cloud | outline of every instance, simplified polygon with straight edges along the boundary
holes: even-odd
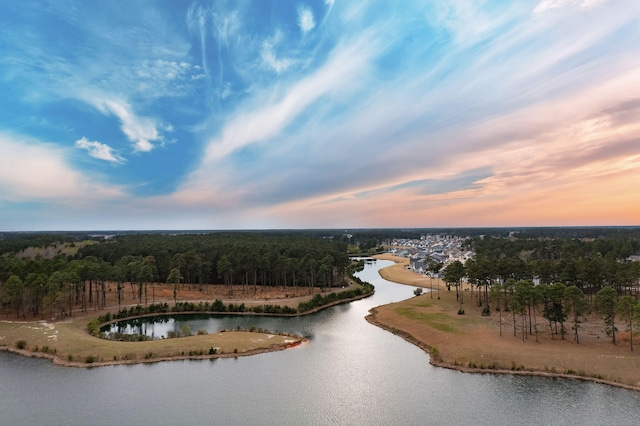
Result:
[[[122,163],[126,160],[117,154],[111,147],[106,144],[101,143],[97,141],[90,141],[84,137],[83,137],[75,142],[75,146],[82,149],[86,149],[91,157],[98,159],[115,163]]]
[[[225,10],[212,13],[212,20],[216,35],[216,39],[222,46],[229,47],[231,38],[235,36],[241,27],[241,22],[239,16],[239,12],[236,10],[231,11]]]
[[[313,13],[311,9],[305,6],[300,6],[298,9],[298,24],[300,28],[303,33],[307,33],[314,28],[316,24],[315,22]]]
[[[541,0],[536,6],[533,11],[535,13],[539,13],[555,9],[558,9],[568,7],[584,9],[590,9],[598,6],[608,1],[609,0]]]
[[[196,8],[196,2],[189,7],[186,15],[186,19],[188,27],[191,33],[195,33],[198,37],[200,43],[201,61],[205,76],[209,80],[209,75],[208,62],[206,57],[207,47],[207,31],[208,27],[207,22],[210,12],[209,7],[203,7],[199,5]]]
[[[118,117],[121,123],[121,130],[127,136],[128,140],[134,143],[134,150],[137,152],[149,152],[155,148],[154,142],[162,143],[164,140],[158,129],[158,125],[155,120],[149,117],[141,117],[134,114],[130,105],[126,101],[107,99],[93,100],[98,108],[105,113],[110,113]],[[171,126],[165,126],[164,129],[171,129]]]
[[[76,147],[113,164],[119,154],[104,143],[122,132],[135,152],[148,152],[159,146],[167,146],[163,152],[128,158],[131,167],[103,168],[115,180],[136,182],[136,192],[144,195],[122,209],[122,223],[201,227],[434,226],[534,224],[566,224],[574,216],[591,223],[636,221],[640,214],[637,193],[640,96],[640,48],[637,43],[640,3],[635,0],[551,0],[511,3],[467,0],[387,2],[325,0],[321,8],[265,6],[263,2],[197,1],[165,10],[153,3],[155,14],[130,14],[143,21],[133,24],[126,13],[105,20],[109,25],[85,19],[70,34],[87,34],[88,43],[42,43],[40,30],[28,32],[17,25],[1,59],[6,85],[21,97],[15,102],[34,106],[24,116],[55,109],[48,121],[68,124],[49,139],[77,140]],[[64,160],[74,152],[31,141],[27,144],[47,171],[46,180],[70,182],[65,193],[84,194],[81,184],[88,179]],[[5,194],[14,187],[32,195],[28,178],[15,178],[15,185],[7,174],[0,183]],[[161,189],[148,190],[159,168],[164,170]],[[167,145],[174,124],[175,137],[191,143]],[[93,121],[85,126],[70,117],[76,113]],[[91,185],[109,192],[98,176]],[[168,216],[191,220],[173,225]],[[106,27],[123,28],[123,32],[103,31]],[[60,46],[78,53],[70,57]],[[92,125],[106,126],[94,133]]]
[[[2,154],[0,158],[0,201],[20,202],[29,201],[38,201],[61,202],[77,206],[85,204],[87,201],[120,199],[123,195],[121,188],[108,186],[97,182],[73,169],[66,160],[67,154],[65,150],[52,145],[30,140],[4,133],[0,133],[0,150]]]
[[[218,160],[247,145],[265,141],[279,133],[308,107],[312,103],[321,97],[333,93],[339,94],[343,91],[356,88],[358,83],[364,83],[364,78],[371,52],[367,46],[371,46],[370,34],[363,34],[359,39],[337,47],[323,66],[287,87],[284,93],[267,98],[261,93],[257,94],[253,100],[256,104],[248,103],[247,110],[236,113],[225,125],[219,137],[211,139],[207,148],[204,163]]]
[[[282,202],[297,197],[313,197],[318,194],[364,189],[359,185],[368,180],[375,188],[383,178],[399,183],[414,179],[427,181],[440,178],[432,176],[413,176],[412,171],[423,165],[413,153],[422,147],[426,138],[432,142],[434,155],[439,154],[439,137],[433,128],[438,126],[439,116],[468,107],[467,101],[460,96],[460,80],[452,77],[444,81],[430,81],[429,72],[419,68],[399,67],[399,73],[383,80],[375,80],[375,65],[387,50],[394,50],[396,35],[408,29],[389,22],[380,26],[372,24],[372,30],[352,29],[359,37],[344,35],[321,66],[312,69],[297,79],[293,76],[279,85],[262,91],[255,89],[250,98],[227,119],[219,133],[210,139],[202,165],[189,176],[180,191],[201,192],[199,199],[206,200],[205,189],[213,186],[222,190],[226,184],[233,186],[236,198],[246,197],[245,202],[252,203]],[[245,155],[255,155],[251,167],[243,168],[241,158]],[[473,78],[478,71],[469,66],[468,76],[463,73],[462,80]],[[350,159],[361,155],[364,161],[352,164]],[[425,136],[420,138],[406,135],[407,130]],[[398,150],[388,150],[388,141],[393,141]],[[419,57],[423,52],[417,48],[411,55]],[[373,177],[365,170],[377,170]],[[316,170],[330,170],[330,173],[317,173]]]
[[[282,73],[291,67],[294,62],[291,58],[278,58],[276,54],[274,43],[280,38],[280,35],[276,35],[273,39],[269,40],[265,40],[262,44],[261,55],[262,61],[266,68],[272,70],[278,74]]]

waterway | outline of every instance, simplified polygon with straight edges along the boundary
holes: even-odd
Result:
[[[251,424],[272,425],[467,425],[588,425],[596,424],[635,425],[640,424],[640,394],[622,389],[571,380],[484,374],[467,374],[431,366],[427,354],[404,340],[366,322],[364,318],[372,307],[412,297],[413,288],[388,282],[379,276],[378,269],[391,264],[385,260],[365,266],[359,277],[376,285],[376,293],[372,297],[298,318],[267,318],[227,317],[211,321],[199,319],[189,325],[193,331],[203,327],[255,326],[297,332],[308,337],[310,342],[288,350],[248,357],[200,361],[178,361],[150,364],[79,369],[55,366],[47,361],[0,352],[0,425],[112,425],[116,424],[153,425]],[[183,326],[179,321],[173,326],[179,329]]]

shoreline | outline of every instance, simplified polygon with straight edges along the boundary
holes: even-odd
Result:
[[[88,368],[125,365],[149,364],[161,362],[192,360],[213,360],[223,358],[236,358],[280,351],[298,346],[308,341],[306,338],[301,339],[288,343],[279,344],[269,348],[259,348],[237,353],[227,353],[199,355],[186,355],[159,357],[158,358],[103,361],[97,361],[90,363],[65,360],[64,358],[53,354],[32,351],[25,349],[20,349],[8,346],[0,346],[0,351],[3,351],[30,358],[40,358],[50,360],[54,365],[58,366],[78,368]]]
[[[229,312],[205,311],[191,311],[169,312],[160,312],[143,314],[135,316],[110,320],[104,323],[100,324],[100,328],[121,321],[125,321],[140,318],[145,318],[157,316],[200,315],[223,316],[256,316],[279,317],[294,317],[303,316],[319,312],[324,309],[339,305],[348,303],[370,297],[375,292],[370,292],[349,298],[337,300],[329,303],[303,312],[299,312],[291,314],[285,313],[275,313],[239,312],[235,311]],[[248,303],[240,301],[240,303]]]
[[[387,325],[377,321],[374,311],[377,308],[373,308],[365,319],[371,324],[383,329],[422,349],[429,357],[429,364],[437,367],[444,368],[465,373],[478,374],[492,374],[513,375],[537,377],[556,378],[568,379],[598,383],[640,392],[640,386],[635,386],[593,377],[561,373],[555,373],[543,371],[529,370],[522,370],[522,371],[502,369],[478,368],[474,368],[457,365],[437,360],[435,356],[430,353],[431,346],[427,343],[417,339],[411,334]]]
[[[56,343],[60,344],[57,339],[59,330],[55,330],[55,337],[53,341],[29,338],[18,332],[12,336],[13,340],[28,340],[31,347],[35,339],[35,349],[42,343],[42,348],[52,346],[56,352],[52,353],[26,348],[22,349],[9,345],[3,345],[2,341],[7,336],[0,336],[0,350],[27,357],[47,359],[57,366],[84,368],[121,365],[126,365],[185,360],[197,360],[227,358],[234,358],[284,350],[298,346],[308,341],[304,337],[268,332],[261,333],[242,331],[229,331],[212,333],[200,336],[197,342],[188,342],[179,349],[172,349],[181,354],[162,356],[146,356],[160,350],[160,342],[179,342],[188,336],[170,339],[152,340],[140,342],[124,342],[101,338],[90,334],[86,330],[87,323],[98,316],[86,315],[81,317],[51,322],[42,320],[28,321],[1,320],[0,324],[9,324],[15,331],[23,327],[33,330],[48,330],[47,334],[58,326],[65,326],[64,333],[68,340],[84,339],[72,349],[57,352]],[[246,312],[177,312],[153,313],[113,320],[100,325],[102,327],[119,321],[156,316],[188,315],[235,316],[252,316],[285,317],[309,315],[331,307],[370,297],[374,291],[348,298],[336,300],[325,305],[294,314],[281,314]],[[234,350],[211,354],[203,354],[202,346],[218,346],[215,339],[222,339],[221,335],[229,336],[234,333],[248,333],[270,337],[279,336],[286,340],[266,347],[250,347],[245,350],[235,352]],[[71,355],[75,358],[95,355],[84,353],[77,356],[78,352],[89,350],[99,344],[103,351],[109,351],[114,360],[104,360],[100,355],[96,361],[85,362],[64,358]],[[123,343],[127,343],[130,351],[126,356],[134,355],[132,360],[121,356]],[[209,336],[213,341],[202,342]],[[236,299],[234,303],[247,303]],[[194,352],[190,355],[184,355],[188,352]],[[353,288],[352,284],[347,288]]]
[[[429,357],[429,363],[434,366],[467,373],[484,374],[501,374],[538,377],[569,379],[597,383],[639,392],[640,386],[597,377],[592,377],[583,372],[583,374],[572,374],[564,372],[555,372],[538,369],[534,366],[521,366],[516,369],[472,367],[443,360],[434,344],[427,339],[417,337],[411,333],[395,326],[392,321],[382,321],[379,317],[380,310],[398,304],[395,303],[376,307],[371,309],[365,319],[370,323],[402,338],[409,343],[413,344],[423,350]],[[396,268],[396,273],[398,268],[404,269],[404,264],[409,263],[402,258],[386,255],[374,257],[384,260],[390,260],[396,263],[379,271],[383,278],[399,284],[423,287],[415,282],[420,282],[421,276],[411,271],[404,270],[417,276],[403,282],[397,280],[398,275],[390,274],[388,270],[383,273],[384,269]]]

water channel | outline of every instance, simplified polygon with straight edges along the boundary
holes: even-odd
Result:
[[[284,351],[242,358],[199,361],[178,361],[150,364],[79,369],[53,366],[50,362],[0,352],[0,425],[134,424],[139,425],[263,424],[292,425],[323,424],[366,425],[516,425],[520,424],[575,425],[597,424],[636,425],[640,423],[640,393],[606,386],[569,380],[498,375],[474,375],[432,367],[426,353],[398,337],[367,323],[364,318],[371,307],[411,297],[413,288],[388,282],[379,277],[378,270],[392,262],[378,261],[359,273],[360,278],[375,285],[376,293],[372,297],[298,318],[225,317],[213,320],[197,319],[189,324],[192,330],[207,327],[255,326],[301,333],[310,339],[306,344]],[[183,325],[179,319],[170,325],[178,330]]]

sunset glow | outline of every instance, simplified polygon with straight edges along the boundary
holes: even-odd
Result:
[[[177,229],[640,225],[640,1],[553,0],[508,2],[463,0],[383,2],[310,0],[155,2],[101,2],[25,0],[0,5],[0,91],[0,230]]]

